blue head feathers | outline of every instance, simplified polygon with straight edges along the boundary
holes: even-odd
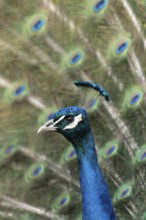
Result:
[[[94,99],[94,102],[97,97],[98,93],[102,96],[108,101],[110,100],[108,93],[104,90],[102,86],[96,83],[80,81],[75,81],[74,84],[78,87],[86,88],[92,92],[88,97],[86,101],[86,97],[85,99],[85,103],[83,103],[83,108],[82,108],[75,106],[63,108],[56,112],[50,115],[48,119],[48,122],[39,129],[38,132],[43,131],[56,131],[63,134],[66,138],[70,140],[71,137],[72,139],[73,134],[78,134],[81,132],[86,132],[84,131],[88,129],[86,128],[90,128],[87,115],[85,110],[84,109],[84,108],[88,108]]]
[[[88,118],[85,110],[82,108],[75,106],[70,106],[72,107],[67,107],[63,108],[56,112],[55,112],[49,116],[48,120],[38,131],[38,132],[43,131],[56,131],[62,134],[70,141],[75,136],[73,135],[78,135],[83,132],[85,132],[89,126]]]
[[[62,134],[70,141],[72,141],[70,139],[74,138],[74,135],[78,135],[90,129],[90,125],[89,124],[87,115],[85,110],[84,109],[88,108],[94,99],[94,102],[97,97],[99,93],[102,96],[108,101],[110,100],[108,93],[104,90],[102,86],[96,83],[81,81],[75,81],[74,84],[78,87],[84,88],[87,89],[87,94],[90,89],[91,92],[89,96],[85,97],[85,103],[83,103],[82,107],[72,106],[63,108],[56,112],[55,112],[48,117],[48,121],[38,130],[38,132],[43,131],[56,131]]]

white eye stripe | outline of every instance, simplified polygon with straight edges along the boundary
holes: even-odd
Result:
[[[65,127],[63,130],[75,128],[78,124],[81,120],[82,122],[82,114],[77,115],[79,116],[74,117],[74,121]]]
[[[65,115],[64,115],[60,117],[54,124],[55,125],[65,118]]]
[[[49,120],[49,122],[48,122],[43,126],[46,126],[46,128],[49,124],[49,127],[55,127],[55,125],[59,122],[64,119],[65,115],[63,116],[62,116],[54,123],[53,119]]]

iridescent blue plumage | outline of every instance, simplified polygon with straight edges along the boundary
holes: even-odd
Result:
[[[91,88],[98,92],[99,92],[100,95],[104,97],[105,97],[106,101],[110,101],[110,96],[108,94],[100,84],[95,83],[91,82],[79,81],[75,81],[74,84],[79,87],[81,86]]]
[[[48,122],[39,129],[38,132],[43,131],[56,131],[64,136],[73,146],[75,150],[78,159],[79,169],[79,174],[81,190],[82,198],[82,220],[115,220],[115,216],[106,184],[98,163],[95,145],[93,135],[90,126],[87,114],[85,109],[76,106],[72,106],[63,108],[56,112],[55,112],[48,117]],[[111,100],[108,94],[102,87],[102,86],[96,83],[80,81],[76,81],[74,85],[79,86],[90,88],[95,92],[99,92],[101,96],[104,96],[107,101]],[[112,153],[114,149],[113,149],[108,153]],[[91,100],[94,100],[93,97],[92,95]]]
[[[115,217],[108,190],[103,176],[97,161],[97,157],[93,135],[91,130],[86,111],[82,108],[75,106],[71,106],[73,107],[68,107],[60,109],[59,111],[54,113],[49,116],[49,120],[46,124],[41,127],[39,131],[44,130],[54,130],[62,134],[73,146],[76,152],[78,160],[79,168],[79,174],[80,182],[82,197],[82,220],[115,220]]]
[[[67,107],[60,109],[60,110],[53,113],[48,116],[48,120],[55,118],[60,117],[63,115],[71,115],[69,114],[77,115],[79,112],[78,111],[79,107],[77,106],[69,106],[71,107]],[[85,110],[80,108],[80,111],[82,114],[85,114]]]

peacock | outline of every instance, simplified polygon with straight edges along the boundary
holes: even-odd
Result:
[[[115,220],[115,217],[110,198],[104,179],[98,164],[97,159],[95,145],[93,136],[88,119],[86,111],[82,108],[75,106],[67,107],[60,110],[49,116],[48,120],[38,131],[38,133],[42,131],[55,131],[63,135],[73,146],[76,152],[78,160],[80,181],[82,196],[82,219],[85,220],[96,220],[94,219],[103,220],[107,219],[111,220]],[[93,83],[83,81],[79,82],[77,80],[76,85],[79,86],[85,86],[93,88],[97,90],[109,101],[109,96],[100,85]],[[87,103],[87,108],[92,105],[94,105],[95,99],[95,93],[90,100],[84,102]]]
[[[89,215],[96,219],[103,218],[121,220],[146,220],[146,134],[146,70],[145,66],[146,46],[146,0],[86,0],[82,1],[54,0],[0,0],[0,144],[0,220],[76,220],[87,219]],[[57,116],[56,125],[73,127],[62,131],[37,134],[37,129]],[[91,164],[95,166],[100,177],[95,185],[89,189],[87,197],[81,196],[89,185],[88,182],[95,183],[94,169],[90,168]],[[87,149],[89,157],[93,154],[92,160],[81,159]],[[80,127],[88,133],[88,138],[83,137]],[[77,129],[80,134],[75,136],[72,131]],[[80,148],[81,140],[86,142]],[[101,198],[102,206],[98,201],[102,192]],[[102,217],[108,213],[112,217]],[[99,186],[104,188],[99,193]],[[91,148],[85,147],[88,142]],[[95,208],[99,212],[92,212]],[[70,116],[66,118],[68,111]]]

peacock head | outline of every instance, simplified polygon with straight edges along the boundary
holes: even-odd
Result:
[[[75,137],[81,136],[86,133],[89,129],[90,128],[87,115],[85,110],[82,108],[75,106],[70,106],[72,107],[67,107],[63,108],[56,112],[50,115],[47,122],[42,126],[39,128],[38,133],[42,131],[55,131],[62,134],[62,135],[70,141],[71,141],[72,138],[77,138]]]

